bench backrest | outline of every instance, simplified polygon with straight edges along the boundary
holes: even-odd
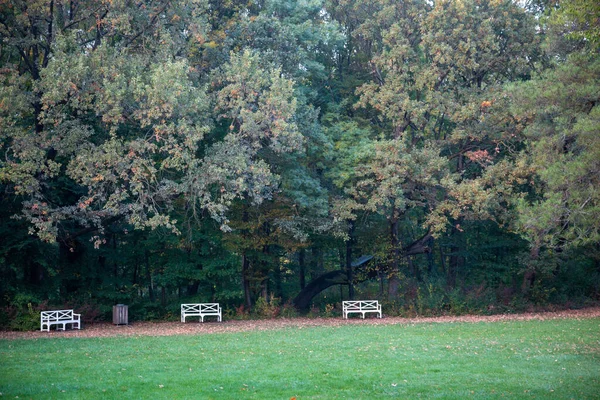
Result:
[[[73,310],[58,310],[54,311],[41,311],[41,317],[43,321],[66,321],[74,319],[74,315]]]
[[[343,304],[343,309],[346,310],[378,310],[379,306],[378,301],[376,300],[369,300],[367,301],[344,301]]]
[[[197,313],[214,312],[216,313],[220,311],[219,303],[198,303],[196,304],[181,304],[181,311],[184,313]]]

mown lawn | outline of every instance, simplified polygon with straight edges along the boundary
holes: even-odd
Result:
[[[3,398],[66,399],[124,398],[133,399],[317,399],[441,398],[448,399],[479,398],[600,399],[600,319],[596,319],[459,323],[372,326],[368,324],[302,328],[254,332],[162,337],[54,338],[0,341],[0,391]]]

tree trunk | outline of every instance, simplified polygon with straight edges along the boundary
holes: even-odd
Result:
[[[349,220],[349,238],[346,242],[345,263],[345,268],[347,272],[348,282],[348,292],[349,300],[354,300],[354,287],[353,283],[354,279],[354,274],[352,264],[352,250],[354,242],[354,222]]]
[[[447,273],[447,283],[450,288],[454,288],[456,285],[456,280],[458,265],[458,256],[456,255],[461,249],[453,245],[450,249],[451,253]]]
[[[314,279],[297,295],[293,301],[294,306],[301,311],[305,311],[309,309],[310,303],[315,296],[324,290],[334,285],[340,285],[340,296],[343,297],[343,285],[348,285],[348,276],[344,264],[341,269],[323,274]],[[366,267],[373,258],[373,256],[362,256],[351,264],[354,269]],[[363,274],[364,280],[374,277]]]
[[[250,263],[244,250],[242,257],[242,285],[244,296],[245,305],[249,310],[252,306],[252,303],[250,281]],[[249,217],[247,209],[247,205],[245,205],[242,215],[242,221],[247,224]]]
[[[264,277],[261,281],[261,295],[264,299],[264,300],[268,302],[269,292],[269,275],[270,267],[269,263],[270,257],[270,246],[267,244],[263,246],[262,252],[264,256],[264,260],[262,264],[262,273],[264,273]],[[266,221],[263,226],[264,233],[267,237],[270,233],[270,226]]]
[[[148,288],[150,301],[153,303],[155,301],[155,297],[153,285],[153,280],[150,266],[149,257],[149,251],[147,250],[146,249],[145,253],[146,275],[148,283]]]
[[[435,266],[435,262],[433,253],[434,241],[433,237],[429,239],[429,243],[428,244],[432,251],[428,252],[427,255],[428,267],[427,272],[428,270],[428,275],[431,276],[436,268]]]
[[[348,285],[348,276],[345,267],[345,263],[343,263],[342,268],[338,270],[329,272],[319,276],[309,282],[305,288],[294,298],[293,303],[297,309],[304,311],[308,310],[310,303],[315,296],[324,290],[334,285]],[[410,255],[422,254],[432,251],[427,245],[432,235],[428,232],[422,237],[401,250],[401,254]],[[353,270],[366,267],[373,258],[373,256],[363,256],[353,262]],[[357,281],[355,275],[355,283],[369,279],[373,279],[378,277],[383,281],[382,273],[373,273],[371,274],[362,274],[361,280]],[[383,283],[381,289],[383,293]],[[342,253],[341,247],[339,252]]]
[[[316,247],[312,247],[312,259],[314,260],[315,266],[313,270],[313,273],[317,275],[323,274],[325,270],[324,266],[324,262],[323,253],[320,248]]]
[[[347,271],[343,270],[335,270],[320,276],[312,281],[294,298],[293,303],[298,310],[307,311],[313,298],[324,290],[335,285],[348,285]]]
[[[138,284],[138,275],[140,267],[139,253],[138,252],[134,252],[134,266],[132,279],[132,283],[134,286]],[[134,243],[134,248],[138,248],[138,244],[136,240]]]
[[[397,218],[393,218],[390,222],[390,233],[391,255],[391,264],[389,280],[388,293],[389,300],[393,300],[397,297],[400,284],[399,275],[399,266],[400,252],[398,236],[398,222]]]
[[[532,288],[535,282],[536,276],[535,262],[539,259],[540,245],[536,243],[532,247],[530,251],[530,261],[531,263],[528,268],[524,274],[523,279],[521,286],[521,292],[524,294],[528,293],[529,289]]]
[[[269,287],[268,283],[269,281],[268,277],[266,278],[264,278],[261,282],[261,296],[267,303],[269,299]]]
[[[463,220],[459,219],[456,225],[452,227],[451,233],[452,237],[453,243],[450,249],[451,253],[449,263],[447,274],[447,283],[450,288],[454,288],[456,284],[458,273],[464,262],[464,258],[460,254],[462,250],[460,242],[461,240],[461,231],[457,228]]]
[[[117,243],[116,234],[113,233],[112,237],[113,247],[113,272],[115,280],[115,289],[118,290],[119,288],[118,281],[118,265],[116,259],[117,261]]]
[[[243,290],[244,294],[245,304],[248,309],[252,307],[252,302],[250,290],[249,271],[249,261],[244,252],[242,259],[242,282]]]
[[[408,266],[408,268],[412,277],[414,277],[418,282],[420,279],[417,269],[416,269],[413,261],[411,256],[407,256],[406,258]]]
[[[300,277],[299,275],[300,281],[300,289],[302,290],[304,289],[306,285],[306,281],[305,274],[306,274],[305,267],[305,249],[303,248],[299,250],[298,258],[299,256],[299,261]]]
[[[197,280],[194,281],[194,282],[188,285],[187,284],[186,293],[189,296],[193,296],[197,295],[199,287],[200,282]]]
[[[439,247],[440,260],[442,271],[442,272],[445,276],[448,272],[446,262],[446,256],[444,253],[443,247],[440,242]]]

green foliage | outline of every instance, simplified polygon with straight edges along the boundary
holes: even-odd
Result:
[[[83,309],[89,321],[110,318],[110,308],[117,303],[130,304],[133,319],[175,319],[182,301],[219,301],[233,318],[270,317],[278,312],[294,315],[290,301],[305,287],[325,273],[342,270],[353,276],[354,295],[380,298],[397,315],[484,312],[587,303],[599,299],[598,277],[600,261],[599,167],[598,8],[593,0],[520,3],[508,0],[424,1],[420,0],[292,1],[285,0],[132,2],[83,0],[75,2],[9,0],[0,3],[0,237],[0,304],[6,324],[26,325],[28,303],[35,309],[44,300]],[[335,286],[314,297],[314,314],[334,314],[347,286]],[[368,266],[350,267],[362,254],[375,256]],[[281,306],[261,299],[280,299]]]
[[[578,246],[597,242],[600,237],[600,227],[597,223],[600,219],[600,199],[597,188],[599,186],[597,161],[600,157],[600,145],[599,136],[600,110],[597,105],[599,84],[600,64],[597,57],[573,54],[566,63],[546,72],[539,78],[520,85],[516,90],[518,113],[529,112],[533,121],[525,132],[531,144],[522,157],[527,157],[535,175],[532,181],[538,183],[531,188],[538,196],[524,197],[519,201],[519,225],[536,245],[547,244],[552,247],[573,245]]]
[[[288,301],[289,302],[287,302],[281,306],[281,311],[280,309],[279,316],[282,318],[294,318],[299,316],[299,314],[297,310],[292,303]]]
[[[550,13],[548,20],[552,34],[558,34],[563,36],[570,40],[578,42],[579,46],[589,46],[593,51],[598,49],[600,45],[600,8],[597,3],[592,0],[561,0],[558,7]]]
[[[48,302],[44,301],[32,294],[26,293],[18,293],[8,302],[8,304],[0,309],[0,319],[2,322],[2,326],[11,330],[22,331],[28,331],[40,329],[40,311],[47,309]]]
[[[257,299],[254,305],[252,312],[253,315],[259,318],[273,319],[279,315],[281,311],[280,298],[275,298],[272,294],[268,300],[261,296]]]
[[[31,303],[28,303],[26,308],[17,311],[15,315],[11,319],[9,326],[8,324],[9,329],[17,331],[28,331],[37,330],[40,325],[40,311],[34,309]]]

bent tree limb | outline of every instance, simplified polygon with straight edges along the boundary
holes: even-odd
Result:
[[[429,253],[431,250],[430,243],[433,236],[429,231],[424,235],[415,241],[402,249],[402,255],[406,256]]]
[[[326,289],[335,285],[349,285],[348,275],[346,270],[334,270],[321,275],[314,279],[294,298],[293,303],[296,308],[301,311],[307,311],[313,298]],[[428,231],[425,235],[402,249],[402,255],[406,256],[429,253],[431,249],[429,245],[432,235]],[[363,256],[352,263],[352,267],[357,268],[365,267],[369,261],[374,257],[372,256]],[[352,283],[360,283],[370,278],[369,274],[354,274],[354,279]]]
[[[322,291],[334,285],[349,285],[347,271],[343,270],[336,270],[324,274],[314,279],[294,298],[293,303],[298,310],[307,311],[313,298]]]
[[[307,311],[313,298],[322,291],[334,285],[350,285],[347,270],[340,270],[342,269],[328,272],[314,279],[294,298],[293,303],[298,310]],[[373,257],[372,255],[364,255],[350,263],[352,268],[358,268],[366,266]],[[357,280],[355,275],[353,283],[361,282],[369,278]]]

